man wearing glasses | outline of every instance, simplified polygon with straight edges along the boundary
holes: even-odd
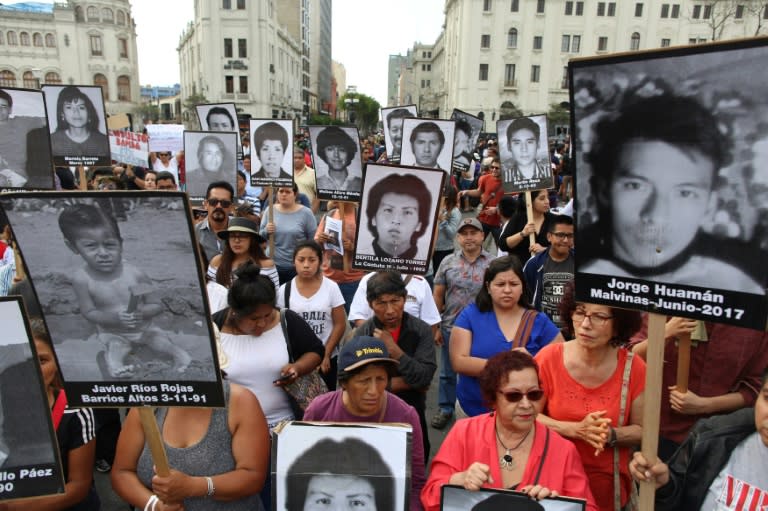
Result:
[[[197,239],[204,251],[207,262],[223,250],[223,242],[216,234],[227,229],[233,202],[234,192],[233,186],[227,181],[216,181],[208,184],[204,203],[207,213],[206,218],[195,225],[195,232]]]
[[[558,313],[558,306],[563,297],[566,285],[574,279],[574,227],[572,217],[564,215],[558,215],[550,224],[547,236],[549,247],[527,261],[523,269],[525,280],[532,297],[531,301],[535,309],[546,314],[561,330],[566,325]]]
[[[490,231],[494,239],[494,241],[498,246],[498,237],[500,233],[501,219],[498,208],[499,203],[504,194],[502,183],[500,178],[501,166],[500,161],[498,157],[493,157],[486,167],[487,161],[483,160],[484,167],[489,168],[491,171],[483,175],[478,179],[478,188],[471,190],[463,190],[459,192],[458,197],[460,203],[463,196],[480,197],[481,210],[477,217],[483,227],[484,239]]]

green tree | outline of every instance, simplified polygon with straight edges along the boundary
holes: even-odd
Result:
[[[567,103],[552,103],[547,114],[548,132],[549,136],[557,136],[562,133],[562,127],[569,128],[570,124],[570,110]]]
[[[196,128],[200,126],[197,116],[196,107],[197,105],[209,103],[204,94],[195,93],[189,96],[184,100],[183,107],[183,113],[184,125],[188,128]]]
[[[154,103],[145,103],[139,105],[133,109],[133,113],[145,124],[149,121],[153,123],[158,122],[160,113],[158,105]]]
[[[327,115],[321,114],[314,114],[310,116],[308,124],[311,125],[340,125],[344,122],[338,119],[334,119]]]
[[[380,104],[373,98],[364,94],[353,92],[348,92],[339,99],[338,106],[340,110],[347,113],[348,123],[357,126],[362,137],[366,137],[370,132],[375,130],[379,119]]]

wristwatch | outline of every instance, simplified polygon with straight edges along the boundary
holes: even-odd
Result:
[[[617,437],[615,428],[610,427],[610,434],[609,439],[607,443],[608,446],[612,448],[616,446],[617,441]]]

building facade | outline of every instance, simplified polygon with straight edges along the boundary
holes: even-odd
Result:
[[[317,109],[312,111],[327,115],[331,114],[331,106],[336,104],[332,87],[332,0],[310,0],[310,43],[309,47],[310,79],[310,90],[317,98]]]
[[[140,93],[135,25],[131,15],[130,0],[69,0],[52,4],[33,2],[0,7],[0,86],[38,89],[42,84],[98,85],[102,87],[107,114],[129,113],[139,104]]]
[[[569,59],[612,53],[635,51],[763,35],[768,31],[768,2],[764,0],[682,0],[608,1],[586,0],[446,0],[444,28],[434,45],[415,44],[409,52],[409,66],[400,78],[398,97],[402,103],[419,103],[425,115],[449,116],[454,107],[494,122],[501,117],[546,113],[554,105],[569,101],[567,67]],[[390,56],[390,81],[392,77],[392,56]]]
[[[182,103],[191,96],[203,95],[208,102],[234,102],[239,115],[257,118],[289,118],[301,123],[305,122],[310,112],[316,112],[330,102],[331,74],[330,51],[330,0],[194,0],[194,19],[180,37],[179,51]],[[312,42],[312,20],[320,18],[317,30],[321,48],[316,49]],[[313,53],[318,53],[317,70],[313,71]],[[185,122],[193,124],[197,122],[188,111]]]

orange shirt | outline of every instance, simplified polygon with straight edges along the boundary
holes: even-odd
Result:
[[[547,397],[547,404],[543,413],[556,420],[579,422],[589,413],[602,410],[608,411],[605,416],[611,418],[611,425],[618,424],[622,379],[628,352],[621,347],[618,351],[618,362],[615,370],[609,379],[597,387],[591,388],[586,387],[572,377],[564,365],[564,343],[552,343],[541,349],[535,358],[539,366],[540,380]],[[613,511],[614,505],[613,474],[613,449],[607,448],[595,457],[595,448],[583,440],[571,439],[580,455],[589,480],[592,493],[601,511]],[[645,362],[639,357],[635,356],[632,363],[623,426],[628,423],[632,403],[644,390],[646,370]],[[621,506],[626,505],[632,482],[628,469],[630,448],[621,446],[620,451],[619,467],[622,485],[621,492]]]
[[[343,256],[332,250],[324,250],[324,256],[322,266],[323,274],[330,279],[339,284],[358,281],[367,273],[360,270],[355,270],[350,267],[349,271],[343,271]],[[354,205],[347,203],[345,206],[345,213],[343,221],[343,236],[344,240],[351,240],[354,245],[356,232],[356,209]],[[341,214],[339,208],[335,208],[323,216],[317,228],[315,236],[325,231],[325,217],[328,215],[335,219],[341,219]],[[354,252],[352,250],[348,256],[350,261],[354,258]]]

